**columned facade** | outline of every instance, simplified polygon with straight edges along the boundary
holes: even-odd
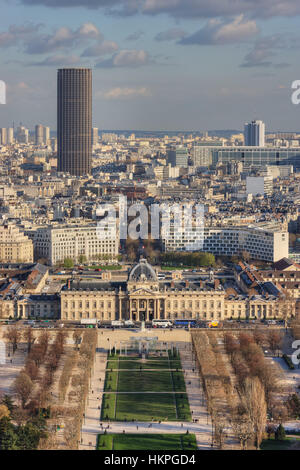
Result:
[[[169,320],[184,319],[191,319],[208,321],[230,319],[266,319],[279,318],[283,315],[279,298],[258,296],[254,300],[246,295],[240,295],[234,298],[226,293],[222,286],[210,279],[197,281],[190,283],[179,278],[176,272],[172,281],[159,281],[155,271],[144,259],[130,270],[127,282],[101,281],[70,281],[61,292],[61,319],[68,321],[79,321],[83,319],[94,318],[100,321],[107,322],[114,320],[126,320],[150,322],[155,319],[165,319]],[[295,316],[295,304],[290,308],[290,316]]]

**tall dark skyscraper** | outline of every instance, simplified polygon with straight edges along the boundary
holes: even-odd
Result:
[[[58,70],[57,85],[57,141],[58,163],[58,171],[67,172],[73,175],[85,175],[91,173],[92,133],[92,70],[87,68],[64,68]]]

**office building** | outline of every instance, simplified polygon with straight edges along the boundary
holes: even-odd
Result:
[[[245,146],[253,146],[264,147],[265,145],[265,126],[264,122],[259,120],[257,122],[256,120],[249,123],[245,123],[244,132]]]
[[[29,133],[28,128],[27,130],[24,126],[20,126],[17,128],[16,139],[17,137],[17,142],[20,143],[27,144],[29,140]]]
[[[210,151],[209,150],[210,147],[196,144],[193,148],[191,156],[194,168],[195,167],[207,167],[211,165],[212,163],[212,156]]]
[[[79,176],[89,174],[91,171],[92,110],[92,70],[87,68],[66,68],[58,70],[57,87],[57,140],[58,162],[58,171],[64,172]]]
[[[173,167],[177,166],[180,167],[187,168],[188,166],[188,150],[185,148],[181,146],[177,146],[177,147],[172,148],[167,151],[167,162]]]
[[[8,145],[12,145],[14,142],[14,129],[12,128],[8,128],[7,131],[7,143]]]
[[[44,144],[49,145],[50,141],[50,127],[46,126],[44,126],[43,131],[43,136]]]
[[[1,130],[0,141],[1,145],[7,145],[7,129],[5,128],[1,128]]]
[[[273,147],[247,147],[243,146],[235,147],[221,147],[211,146],[206,148],[210,156],[213,167],[219,163],[226,164],[234,161],[238,161],[242,163],[245,170],[250,168],[254,169],[258,169],[267,165],[274,165],[278,166],[285,165],[293,166],[295,169],[300,168],[300,148],[296,149],[295,148]]]
[[[41,125],[36,125],[35,128],[35,145],[39,146],[44,144],[44,127]]]
[[[98,144],[98,138],[99,140],[98,133],[98,128],[93,128],[92,131],[92,146],[94,146]]]

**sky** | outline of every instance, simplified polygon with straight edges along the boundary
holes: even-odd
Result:
[[[246,121],[259,118],[266,122],[266,131],[300,131],[300,105],[291,104],[292,82],[300,79],[299,60],[300,30],[300,0],[0,0],[0,80],[5,81],[7,88],[7,103],[0,106],[0,127],[23,124],[31,129],[38,123],[56,128],[56,72],[59,67],[84,66],[93,68],[93,125],[101,129],[202,131],[216,129],[242,129]]]

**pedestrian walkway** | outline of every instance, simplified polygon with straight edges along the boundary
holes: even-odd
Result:
[[[125,422],[114,422],[100,421],[100,417],[107,358],[107,350],[103,349],[98,349],[95,356],[95,362],[94,371],[91,383],[85,416],[82,428],[80,449],[93,450],[96,448],[97,437],[99,433],[106,431],[108,433],[174,433],[184,433],[188,431],[196,435],[197,444],[199,449],[206,450],[211,450],[211,421],[206,409],[205,397],[201,385],[200,378],[193,361],[190,343],[183,343],[180,349],[180,354],[186,385],[186,391],[188,395],[193,422],[170,421],[154,422],[139,422],[135,421]],[[156,392],[140,392],[123,392],[124,394],[133,393],[158,393]],[[174,392],[159,392],[169,394]]]

